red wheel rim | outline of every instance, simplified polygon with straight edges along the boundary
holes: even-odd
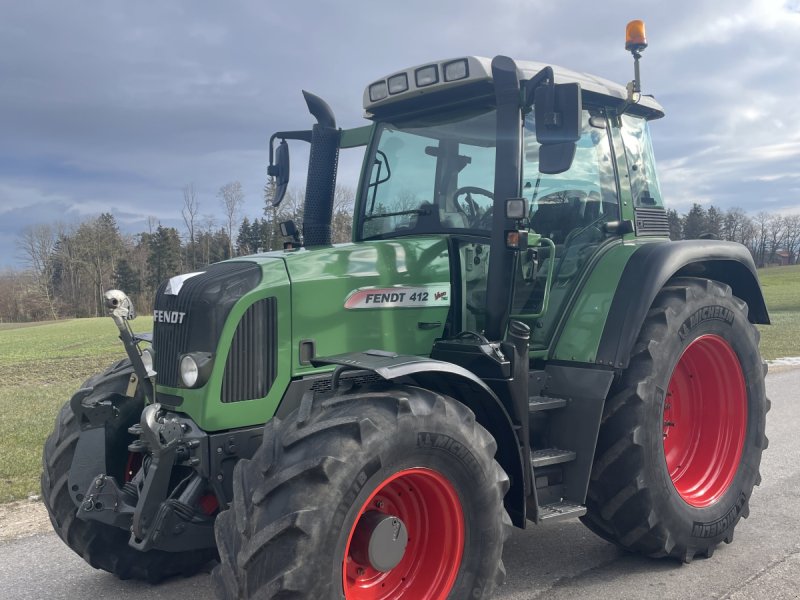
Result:
[[[123,479],[126,483],[131,481],[141,468],[143,463],[143,455],[140,453],[129,452]]]
[[[464,520],[462,507],[455,488],[442,474],[428,468],[410,468],[394,474],[381,483],[362,506],[349,534],[343,561],[343,586],[347,600],[382,600],[406,598],[410,600],[444,600],[452,589],[460,567],[464,545]],[[358,563],[353,557],[351,545],[359,520],[369,511],[378,511],[398,517],[407,526],[408,542],[402,558],[397,566],[386,572],[376,571],[371,565]]]
[[[663,413],[663,440],[666,463],[672,483],[684,501],[694,507],[702,508],[714,504],[727,491],[738,469],[744,444],[747,421],[747,393],[743,374],[737,355],[725,339],[709,334],[694,339],[684,351],[671,376]]]

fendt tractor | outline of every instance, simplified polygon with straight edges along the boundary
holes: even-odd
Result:
[[[324,100],[304,92],[315,125],[308,131],[277,131],[268,144],[276,205],[289,185],[289,139],[311,144],[302,226],[284,222],[285,249],[234,258],[167,280],[156,292],[152,335],[132,333],[133,306],[123,291],[111,290],[105,299],[129,357],[86,382],[63,408],[44,449],[43,494],[53,525],[63,541],[93,566],[121,577],[154,581],[211,566],[219,598],[402,599],[488,598],[503,579],[502,549],[510,528],[578,518],[597,535],[628,551],[687,562],[731,541],[759,478],[768,403],[756,326],[770,322],[752,258],[743,246],[713,239],[671,242],[647,122],[663,117],[663,107],[641,91],[638,63],[646,42],[641,20],[627,27],[626,47],[634,56],[634,78],[627,86],[540,63],[467,56],[401,70],[368,85],[363,95],[367,126],[342,131]],[[332,207],[339,151],[365,147],[350,244],[331,244]]]

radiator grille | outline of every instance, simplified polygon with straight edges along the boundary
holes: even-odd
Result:
[[[247,309],[237,327],[226,362],[221,393],[221,402],[228,403],[262,398],[266,396],[277,375],[277,305],[276,298],[272,297],[257,301]]]
[[[161,285],[156,295],[154,309],[158,312],[169,315],[170,322],[163,322],[156,318],[154,324],[153,341],[157,384],[179,388],[179,359],[182,354],[192,351],[214,353],[223,327],[229,313],[236,301],[258,284],[261,278],[261,268],[256,264],[244,262],[224,262],[207,267],[204,272],[186,280],[178,295],[166,294],[167,281]]]
[[[636,234],[642,236],[656,236],[669,237],[670,234],[668,216],[664,208],[636,208],[635,212]]]

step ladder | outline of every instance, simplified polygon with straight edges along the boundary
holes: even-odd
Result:
[[[528,499],[528,514],[538,522],[552,522],[579,517],[586,514],[586,507],[578,502],[565,497],[564,486],[566,472],[564,468],[576,460],[577,455],[574,450],[554,447],[532,449],[530,458],[534,491]],[[565,408],[569,405],[567,399],[536,395],[529,398],[529,410],[530,414],[547,412],[545,414]]]

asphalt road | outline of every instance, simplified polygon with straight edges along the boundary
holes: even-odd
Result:
[[[625,553],[596,537],[577,521],[515,531],[508,541],[504,555],[508,579],[495,598],[507,600],[605,598],[618,600],[647,598],[668,599],[779,599],[800,598],[800,436],[796,435],[800,419],[800,369],[768,375],[767,390],[773,402],[766,429],[771,442],[762,462],[763,482],[752,497],[750,518],[737,526],[735,543],[719,547],[712,559],[697,559],[689,565],[647,559]],[[135,582],[122,582],[105,573],[93,570],[59,541],[53,533],[0,543],[0,597],[8,599],[68,599],[83,598],[212,600],[214,595],[208,574],[154,586]]]

